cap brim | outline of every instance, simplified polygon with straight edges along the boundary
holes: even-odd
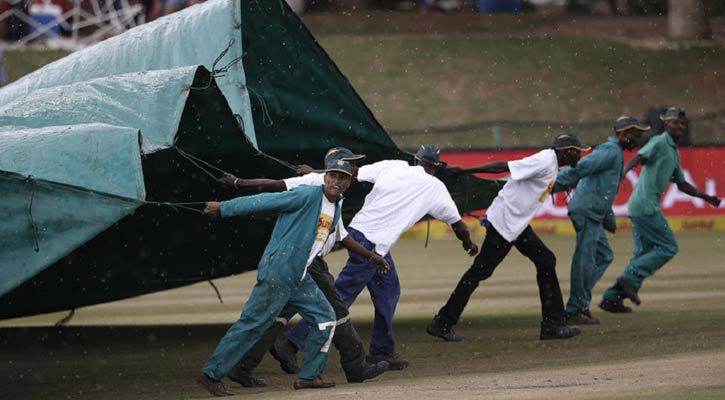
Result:
[[[348,161],[356,161],[361,160],[366,158],[366,155],[358,154],[353,154],[353,155],[346,157],[341,158],[341,160]]]
[[[350,176],[352,176],[352,173],[349,171],[348,171],[341,169],[334,168],[330,168],[325,170],[325,173],[333,171],[341,172],[346,174]]]
[[[615,132],[619,133],[620,132],[630,129],[634,128],[643,131],[647,131],[651,129],[651,127],[646,125],[643,125],[633,124],[627,126],[616,129]]]
[[[661,115],[660,118],[663,121],[675,120],[677,119],[684,118],[684,116],[679,116],[681,115],[675,116],[669,116]]]
[[[434,162],[427,160],[422,159],[417,156],[414,156],[414,157],[418,162],[423,163],[429,164],[432,165],[440,165],[442,161]]]
[[[576,145],[568,145],[570,146],[558,147],[555,149],[560,150],[572,148],[582,151],[587,151],[591,149],[591,147],[584,145],[580,146]]]

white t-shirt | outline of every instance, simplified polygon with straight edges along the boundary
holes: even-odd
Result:
[[[349,225],[364,234],[369,241],[376,244],[375,251],[380,255],[385,255],[402,234],[427,214],[448,224],[457,223],[461,218],[456,206],[443,183],[435,177],[427,174],[421,166],[409,166],[407,162],[398,160],[387,160],[359,167],[357,180],[374,183],[372,190],[366,197],[362,208],[354,217]]]
[[[300,185],[321,186],[324,184],[324,173],[313,173],[315,172],[306,174],[306,175],[284,179],[287,191]],[[336,225],[336,229],[334,233],[330,235],[324,245],[319,252],[319,256],[323,257],[331,252],[336,242],[341,241],[348,235],[348,233],[343,224],[341,215]],[[314,257],[313,255],[308,261],[307,265],[309,265]],[[342,199],[339,204],[342,208]],[[332,211],[334,217],[334,207]]]
[[[553,188],[558,171],[558,163],[555,151],[551,149],[545,149],[531,156],[518,160],[507,162],[511,176],[487,210],[486,217],[496,230],[509,242],[514,242],[526,228]]]

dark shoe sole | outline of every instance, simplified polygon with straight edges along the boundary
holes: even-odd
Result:
[[[426,331],[429,335],[442,339],[447,342],[458,342],[466,340],[465,336],[455,334],[451,335],[451,334],[440,333],[436,332],[430,325],[426,328]]]
[[[387,370],[393,371],[397,371],[405,369],[411,364],[407,360],[400,360],[396,361],[376,359],[369,355],[365,357],[367,363],[374,364],[380,361],[385,361],[389,363]]]
[[[576,328],[572,328],[565,334],[540,334],[540,340],[547,340],[564,339],[568,339],[572,338],[581,334],[580,330]]]
[[[256,387],[265,387],[268,385],[264,379],[258,378],[251,376],[240,378],[235,377],[231,375],[226,375],[230,380],[239,384],[243,387],[251,388]]]
[[[381,361],[375,365],[370,367],[370,369],[364,373],[354,374],[346,378],[348,383],[360,383],[366,380],[372,379],[382,374],[389,369],[389,363],[385,361]]]
[[[620,277],[621,278],[617,278],[617,282],[622,288],[626,295],[634,304],[639,306],[641,304],[641,300],[638,296],[636,289],[626,280]]]
[[[606,303],[604,299],[599,305],[599,308],[603,310],[604,311],[612,313],[632,313],[632,309],[629,307],[622,305],[624,304],[619,304],[611,305],[607,303]]]
[[[214,396],[219,397],[224,397],[234,395],[226,389],[223,384],[219,387],[212,381],[208,378],[203,375],[197,378],[196,383],[207,391]]]
[[[307,381],[303,381],[298,379],[294,382],[293,386],[295,390],[308,389],[324,389],[336,387],[334,382],[326,382],[318,383],[313,381],[309,382]]]

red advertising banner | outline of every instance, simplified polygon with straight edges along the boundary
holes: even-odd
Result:
[[[688,147],[679,149],[683,171],[686,178],[691,184],[700,190],[712,195],[725,196],[725,147]],[[662,209],[665,215],[674,217],[685,216],[725,216],[725,202],[718,208],[712,207],[704,201],[681,192],[674,184],[670,184],[662,196]],[[495,161],[505,161],[519,159],[535,153],[535,149],[527,150],[500,150],[445,151],[441,153],[441,159],[451,165],[455,165],[468,167]],[[641,166],[629,172],[622,184],[614,203],[613,209],[616,216],[626,216],[627,208],[627,201],[638,178],[641,168]],[[549,197],[537,215],[537,218],[567,218],[566,193],[559,193]],[[480,174],[486,178],[505,178],[506,174],[495,175],[487,174]],[[637,153],[625,151],[625,163]]]

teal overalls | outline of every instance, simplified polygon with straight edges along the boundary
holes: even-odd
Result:
[[[568,205],[568,213],[576,232],[576,245],[571,264],[571,287],[566,309],[571,315],[579,310],[587,310],[591,301],[591,291],[613,260],[614,256],[603,228],[615,227],[616,222],[611,208],[618,189],[623,168],[623,150],[617,138],[610,136],[606,142],[596,147],[593,153],[581,159],[575,167],[563,169],[558,175],[554,192],[576,187],[576,191]]]
[[[248,196],[222,202],[220,215],[227,217],[264,211],[277,211],[279,215],[269,243],[266,248],[259,264],[257,281],[239,319],[231,326],[203,367],[203,372],[213,379],[221,380],[253,345],[259,340],[288,302],[297,309],[304,319],[312,322],[298,376],[303,379],[311,379],[322,374],[328,358],[328,352],[336,321],[335,312],[318,287],[306,271],[306,263],[317,233],[324,186],[309,186],[303,185],[289,191]],[[341,208],[338,200],[330,232],[334,232]]]

